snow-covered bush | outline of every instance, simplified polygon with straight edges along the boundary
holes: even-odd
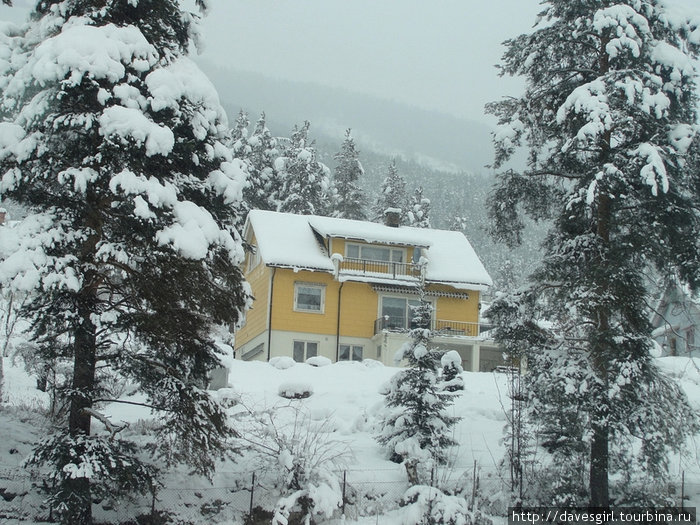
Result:
[[[402,517],[402,524],[407,525],[469,525],[473,523],[471,513],[468,508],[466,500],[460,496],[455,496],[446,494],[437,488],[425,485],[417,485],[409,488],[402,498],[401,505],[405,508]]]
[[[293,367],[296,363],[293,358],[286,356],[281,356],[279,357],[275,357],[269,360],[269,364],[274,367],[278,369],[283,370]]]
[[[464,382],[461,375],[463,372],[462,361],[461,357],[457,351],[452,350],[447,352],[441,357],[442,373],[442,389],[447,391],[454,392],[460,390],[464,390]]]
[[[296,403],[259,411],[248,410],[241,417],[249,418],[246,425],[249,431],[240,437],[249,444],[247,453],[251,455],[261,477],[276,488],[278,500],[275,506],[273,524],[286,524],[291,516],[296,516],[300,523],[319,515],[329,519],[342,504],[341,472],[349,455],[348,445],[334,437],[332,421],[328,418],[315,422],[304,408]]]
[[[313,388],[311,384],[300,382],[286,382],[279,385],[278,392],[280,396],[289,399],[301,399],[310,397],[313,393]]]
[[[319,367],[327,366],[332,364],[332,362],[329,358],[322,356],[313,356],[306,359],[306,363],[312,366]]]

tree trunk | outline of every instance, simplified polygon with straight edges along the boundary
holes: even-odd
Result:
[[[602,306],[598,309],[597,330],[598,343],[592,349],[592,363],[595,374],[602,384],[601,388],[597,389],[594,411],[591,415],[593,433],[590,450],[590,474],[589,481],[590,503],[591,507],[609,507],[609,481],[608,477],[609,461],[608,393],[608,367],[607,356],[610,349],[606,347],[609,338],[607,333],[610,327],[610,312],[606,307]],[[602,193],[598,198],[598,208],[596,233],[606,248],[610,240],[611,208],[611,200],[609,195]],[[604,150],[606,155],[610,142],[610,135],[608,131],[605,135],[605,143]],[[607,281],[599,284],[601,293],[609,288]],[[602,266],[607,266],[607,253],[604,252],[603,259],[598,263]]]
[[[95,278],[94,272],[90,271],[85,274],[84,286],[80,293],[78,311],[80,323],[75,332],[74,349],[74,366],[68,425],[70,437],[74,438],[80,435],[90,436],[91,416],[83,410],[92,406],[92,395],[95,385],[96,359],[96,330],[90,316],[95,310],[96,299],[94,286]],[[84,477],[66,480],[65,488],[68,493],[67,509],[62,522],[73,525],[92,525],[90,479]]]
[[[609,483],[608,479],[609,445],[609,433],[607,423],[603,422],[598,422],[593,425],[593,438],[591,444],[591,453],[590,476],[589,484],[590,488],[590,505],[593,507],[609,507]]]

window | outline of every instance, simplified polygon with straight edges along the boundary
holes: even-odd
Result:
[[[414,328],[412,321],[413,315],[413,311],[412,307],[416,307],[420,305],[420,301],[418,300],[395,297],[384,296],[382,299],[382,305],[381,314],[383,321],[383,328],[394,329]]]
[[[253,251],[248,253],[248,258],[247,271],[249,272],[255,268],[261,262],[261,258],[257,247],[253,247]]]
[[[391,262],[404,262],[404,250],[400,248],[392,248],[380,246],[367,245],[349,244],[346,244],[346,257],[358,259]]]
[[[296,283],[295,284],[294,311],[297,311],[323,313],[325,300],[325,286],[316,284]]]
[[[307,359],[311,357],[318,355],[318,342],[300,341],[293,341],[293,360],[299,362],[303,362]]]
[[[346,361],[350,360],[355,361],[362,361],[363,357],[363,346],[358,345],[354,345],[341,344],[339,347],[339,361]]]

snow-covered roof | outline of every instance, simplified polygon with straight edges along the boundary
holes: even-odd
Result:
[[[428,282],[449,284],[459,289],[481,289],[492,285],[492,281],[468,240],[461,232],[417,228],[402,226],[397,228],[370,222],[309,215],[300,215],[252,209],[248,216],[245,229],[245,236],[249,241],[254,231],[258,250],[263,262],[267,265],[330,272],[334,272],[334,266],[323,243],[325,238],[341,238],[380,244],[422,247],[428,260],[425,277]],[[358,275],[357,280],[363,280]]]

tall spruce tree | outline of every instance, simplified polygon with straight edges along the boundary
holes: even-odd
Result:
[[[387,209],[401,210],[401,224],[406,224],[409,201],[406,189],[406,180],[399,174],[395,160],[388,166],[388,172],[383,182],[380,190],[380,194],[373,208],[373,221],[378,222],[384,222],[385,214]]]
[[[337,197],[334,202],[332,216],[346,219],[367,220],[367,196],[358,183],[364,172],[354,140],[351,135],[351,130],[347,129],[340,151],[334,157],[337,163],[334,175],[334,185],[337,192]]]
[[[108,370],[134,384],[156,416],[150,448],[159,467],[183,461],[200,474],[211,474],[216,460],[228,453],[232,432],[222,407],[203,390],[209,371],[218,365],[217,349],[211,335],[214,324],[235,324],[248,297],[238,266],[243,254],[231,211],[240,199],[245,172],[228,147],[228,124],[214,87],[186,56],[200,14],[183,11],[178,0],[45,0],[38,2],[30,22],[11,48],[12,56],[4,75],[1,105],[13,118],[0,123],[0,197],[8,196],[33,210],[20,227],[32,233],[22,238],[16,252],[0,262],[1,285],[35,291],[23,313],[31,319],[33,337],[43,358],[70,361],[72,371],[61,393],[66,407],[52,434],[38,444],[28,462],[48,465],[54,488],[49,501],[65,523],[85,525],[92,523],[91,501],[152,488],[156,469],[137,454],[137,448],[99,411],[105,403],[116,402],[103,380]]]
[[[502,297],[490,311],[499,324],[498,336],[506,345],[526,342],[529,372],[526,378],[529,416],[543,423],[547,446],[561,475],[550,479],[572,480],[572,467],[584,466],[588,490],[570,491],[571,500],[607,507],[611,500],[610,474],[654,481],[664,477],[669,450],[681,447],[686,436],[696,430],[697,423],[679,389],[657,369],[650,356],[649,296],[642,276],[653,265],[664,273],[673,268],[692,288],[699,286],[700,178],[696,77],[693,61],[700,50],[700,20],[691,20],[657,0],[548,0],[533,32],[507,41],[501,67],[502,74],[524,76],[527,83],[523,96],[490,104],[487,109],[498,117],[500,126],[495,134],[496,168],[501,168],[521,144],[529,149],[528,167],[522,172],[500,172],[489,206],[496,237],[517,245],[523,228],[522,214],[554,221],[544,247],[544,258],[528,289],[514,297]],[[621,491],[611,492],[618,503],[624,500]]]
[[[276,193],[282,183],[275,169],[275,161],[280,155],[280,149],[275,138],[271,134],[266,125],[266,117],[264,111],[256,123],[255,129],[247,142],[250,147],[250,154],[248,158],[249,166],[248,183],[243,191],[244,202],[247,209],[277,210],[279,204]]]
[[[307,215],[313,214],[320,215],[328,215],[331,210],[331,197],[332,191],[328,168],[317,160],[317,154],[313,143],[308,136],[310,124],[307,120],[301,127],[295,126],[289,140],[277,162],[278,174],[280,185],[277,193],[278,211]]]

